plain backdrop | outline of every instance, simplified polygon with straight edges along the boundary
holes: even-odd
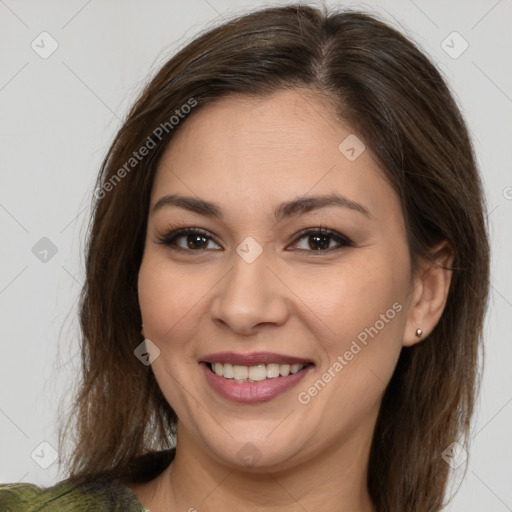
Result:
[[[57,444],[57,419],[67,410],[58,405],[68,397],[79,368],[78,346],[77,299],[83,279],[83,252],[94,180],[104,155],[127,110],[146,80],[169,56],[199,32],[234,15],[260,6],[290,3],[223,0],[150,1],[134,0],[88,0],[44,1],[0,0],[0,344],[0,482],[29,482],[50,486],[62,477],[53,461]],[[491,299],[486,326],[486,362],[482,390],[475,421],[467,475],[448,510],[470,512],[503,512],[512,510],[512,442],[510,436],[512,421],[512,274],[508,268],[512,258],[512,174],[510,170],[512,103],[512,74],[509,60],[512,53],[512,1],[453,1],[389,0],[380,2],[328,2],[378,13],[421,45],[443,71],[469,125],[484,182],[488,204],[493,254]]]

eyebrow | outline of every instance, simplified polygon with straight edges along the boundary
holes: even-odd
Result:
[[[341,195],[332,193],[333,194],[311,196],[303,197],[282,203],[278,206],[274,212],[275,219],[278,221],[291,217],[301,215],[312,211],[331,206],[338,206],[356,211],[370,218],[372,217],[369,211],[364,206]],[[204,216],[221,219],[224,218],[222,210],[220,206],[212,202],[195,197],[185,196],[175,194],[164,196],[157,201],[152,209],[152,214],[163,208],[172,206],[179,207]]]

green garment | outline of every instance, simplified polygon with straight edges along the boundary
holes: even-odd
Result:
[[[32,484],[25,483],[5,484],[0,485],[0,511],[6,512],[147,512],[130,488],[118,481],[107,481],[100,479],[96,479],[80,484],[68,484],[64,481],[59,483],[52,487],[42,489]]]
[[[65,480],[59,482],[53,486],[44,488],[28,483],[20,483],[0,484],[0,512],[149,512],[139,501],[134,493],[128,485],[119,479],[106,475],[84,480],[78,483]],[[140,459],[141,463],[134,468],[127,482],[141,482],[148,481],[157,476],[174,458],[175,449],[148,454]]]

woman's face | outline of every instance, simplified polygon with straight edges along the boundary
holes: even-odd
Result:
[[[137,284],[145,334],[161,351],[151,366],[159,385],[179,419],[178,444],[189,442],[223,464],[271,469],[290,467],[322,453],[334,454],[348,446],[368,448],[383,392],[395,367],[402,345],[412,338],[408,318],[411,288],[411,269],[403,217],[398,196],[381,175],[369,152],[353,134],[330,114],[325,103],[309,93],[286,91],[261,99],[238,96],[226,97],[197,111],[180,126],[158,165],[152,192],[145,249]],[[169,234],[177,229],[198,228],[202,233]]]

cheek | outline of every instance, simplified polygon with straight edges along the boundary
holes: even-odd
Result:
[[[319,409],[333,421],[337,421],[339,410],[351,411],[349,422],[356,424],[371,410],[377,407],[395,368],[402,346],[403,331],[405,324],[405,312],[404,299],[407,288],[407,266],[402,262],[393,262],[379,255],[379,257],[369,258],[359,265],[352,265],[349,272],[340,272],[337,276],[338,283],[329,285],[322,299],[318,299],[320,308],[323,312],[322,318],[332,331],[322,339],[325,356],[323,363],[321,380],[327,383],[326,392],[316,398]],[[323,383],[318,383],[317,389],[323,389]],[[313,395],[317,392],[311,389]]]
[[[196,284],[189,276],[165,262],[151,254],[146,254],[139,270],[138,283],[138,291],[139,301],[144,327],[145,336],[160,344],[171,336],[176,331],[183,328],[187,323],[182,321],[198,301],[200,297]]]
[[[188,342],[195,324],[188,321],[201,296],[195,281],[191,281],[190,275],[180,271],[149,250],[144,256],[138,275],[138,294],[143,323],[145,336],[156,344],[160,351],[160,356],[154,360],[151,367],[159,386],[168,402],[178,415],[187,415],[183,408],[184,402],[180,384],[188,380],[189,364],[193,362],[192,354],[187,357],[187,352],[192,352]]]
[[[403,326],[404,308],[403,302],[407,288],[407,266],[403,260],[398,260],[392,255],[388,256],[382,251],[364,254],[354,252],[353,257],[347,259],[337,268],[326,268],[296,280],[297,295],[304,301],[319,321],[318,325],[323,325],[320,340],[331,357],[348,349],[352,341],[358,338],[363,342],[376,336],[378,330],[379,339],[397,343],[401,341],[399,334]]]
[[[340,270],[331,274],[332,279],[327,280],[322,293],[310,294],[311,302],[315,304],[315,312],[328,328],[327,335],[317,337],[323,349],[324,357],[320,371],[313,381],[301,389],[300,403],[312,404],[323,417],[334,423],[339,421],[339,411],[345,411],[344,423],[356,425],[371,411],[375,410],[395,368],[402,346],[402,337],[405,324],[405,311],[404,300],[407,288],[407,265],[403,261],[393,261],[376,253],[373,257],[361,258],[360,263],[346,266],[350,271]]]

